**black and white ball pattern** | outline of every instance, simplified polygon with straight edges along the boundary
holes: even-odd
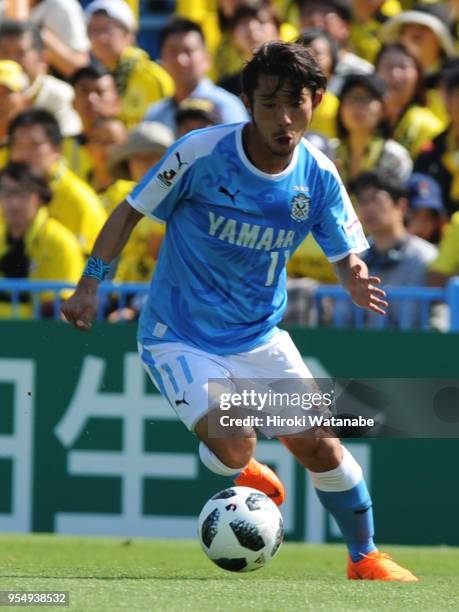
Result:
[[[243,572],[256,570],[269,563],[279,551],[284,535],[282,516],[274,502],[261,492],[247,487],[232,487],[215,494],[203,507],[198,520],[198,535],[204,552],[218,566],[228,571]]]

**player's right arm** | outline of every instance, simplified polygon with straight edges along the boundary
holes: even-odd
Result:
[[[125,200],[113,211],[100,232],[90,256],[101,262],[108,264],[120,254],[136,224],[144,215],[136,210]],[[62,306],[62,312],[66,320],[82,331],[88,330],[97,313],[98,303],[97,292],[99,280],[93,276],[82,275],[74,293]]]

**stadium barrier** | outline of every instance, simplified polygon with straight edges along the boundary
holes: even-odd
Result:
[[[427,331],[430,327],[430,310],[432,305],[439,302],[447,305],[449,316],[449,331],[459,331],[459,277],[453,277],[445,288],[421,287],[395,287],[387,288],[388,299],[400,302],[399,328],[403,330],[415,329],[416,323],[413,319],[413,310],[410,306],[414,303],[418,304],[421,312],[420,328]],[[74,288],[74,284],[51,281],[31,281],[27,279],[0,279],[0,293],[11,295],[12,313],[12,318],[18,318],[20,300],[23,293],[30,293],[33,309],[33,319],[41,319],[40,302],[40,294],[45,291],[54,293],[53,316],[55,320],[60,320],[61,290]],[[148,290],[148,283],[127,283],[121,284],[107,281],[100,284],[99,291],[100,302],[97,317],[99,321],[103,319],[106,306],[111,296],[116,296],[119,308],[124,308],[127,303],[129,296],[136,295],[141,296],[146,294]],[[329,298],[350,303],[350,298],[341,286],[320,285],[314,292],[314,299],[317,311],[320,313],[322,302],[325,298]],[[364,327],[364,311],[357,307],[353,308],[354,327],[359,328]],[[333,326],[338,327],[343,327],[338,314],[334,315]],[[386,328],[387,320],[381,316],[380,321],[380,328]]]
[[[158,395],[141,368],[136,352],[135,325],[111,325],[104,322],[95,323],[91,333],[80,333],[69,326],[51,321],[2,321],[0,329],[0,532],[52,532],[74,534],[156,537],[195,537],[197,515],[206,499],[231,482],[209,473],[198,461],[196,439],[186,431],[167,402]],[[364,468],[374,500],[378,542],[410,544],[440,544],[459,545],[459,532],[457,528],[458,488],[451,485],[451,476],[457,461],[456,439],[356,439],[346,442]],[[315,376],[368,377],[458,377],[457,334],[319,329],[290,329],[292,336]],[[287,499],[282,508],[288,539],[318,542],[340,540],[336,525],[326,516],[305,473],[282,446],[274,441],[264,440],[259,443],[257,457],[275,466],[287,487]]]

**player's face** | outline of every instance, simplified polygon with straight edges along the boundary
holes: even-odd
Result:
[[[278,76],[259,75],[258,87],[254,90],[253,102],[250,108],[252,123],[255,127],[259,138],[273,156],[287,157],[292,154],[295,148],[299,143],[311,121],[313,109],[320,102],[321,93],[313,99],[310,89],[304,88],[299,96],[294,91],[287,81],[278,89]]]

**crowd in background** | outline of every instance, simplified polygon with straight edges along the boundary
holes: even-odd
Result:
[[[240,70],[261,44],[274,40],[296,41],[312,53],[328,80],[327,90],[306,137],[335,162],[367,232],[371,248],[363,255],[372,274],[377,274],[387,286],[443,286],[459,269],[459,0],[420,2],[391,0],[177,0],[176,12],[159,32],[159,57],[154,60],[136,44],[139,8],[135,0],[94,0],[84,7],[76,0],[0,0],[0,277],[77,282],[98,233],[108,215],[176,139],[195,129],[248,120],[248,113],[241,100]],[[287,322],[309,322],[308,295],[319,284],[337,283],[333,270],[311,235],[299,248],[288,265],[290,300]],[[165,228],[146,217],[137,226],[112,271],[117,282],[146,282],[154,270]],[[133,298],[128,307],[118,310],[115,299],[106,314],[114,322],[137,317],[139,302]],[[335,320],[351,325],[353,315],[350,304],[336,304]],[[20,294],[19,317],[31,317],[30,294]],[[11,316],[10,294],[0,291],[0,317]],[[52,315],[52,295],[43,293],[42,315]],[[395,305],[388,317],[395,326],[400,312]],[[367,325],[378,325],[369,314]]]

